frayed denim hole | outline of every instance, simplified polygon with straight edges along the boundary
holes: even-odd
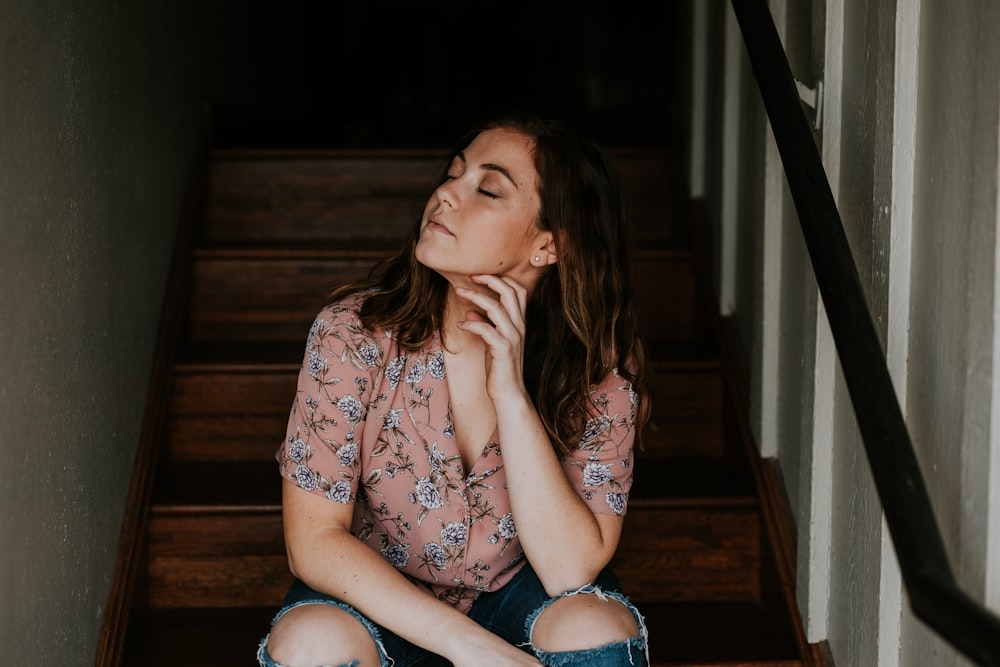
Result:
[[[347,603],[326,599],[308,599],[298,601],[284,607],[277,612],[271,622],[272,627],[281,617],[291,610],[302,606],[314,604],[321,604],[338,608],[346,611],[361,622],[375,643],[380,657],[380,667],[394,667],[394,659],[387,653],[378,628],[374,626],[372,622]],[[258,649],[257,656],[260,667],[268,667],[263,660],[264,655],[277,667],[284,667],[271,659],[266,649],[269,638],[269,634],[261,640]],[[361,663],[357,659],[343,667],[355,667]]]
[[[646,665],[650,664],[648,633],[644,618],[635,605],[624,595],[616,591],[606,591],[597,585],[589,584],[573,590],[567,591],[556,597],[551,598],[544,603],[527,618],[525,624],[525,631],[528,637],[528,643],[519,645],[530,647],[540,661],[543,656],[559,656],[565,653],[574,654],[589,651],[597,651],[627,643],[629,647],[629,659],[632,664],[632,647],[644,651]],[[534,646],[533,637],[533,628],[542,612],[550,605],[558,599],[581,594],[592,594],[603,600],[613,599],[624,605],[633,616],[639,629],[639,636],[616,642],[592,649],[559,653],[548,653],[540,650]],[[553,665],[569,664],[558,662]]]
[[[268,667],[267,661],[269,660],[273,663],[268,654],[266,649],[269,638],[269,633],[260,640],[256,656],[259,667]]]
[[[596,661],[621,654],[627,654],[629,665],[636,665],[635,656],[642,660],[643,648],[642,638],[633,637],[624,641],[612,642],[599,646],[578,651],[562,651],[555,653],[543,651],[538,651],[538,659],[547,667],[567,667],[571,665],[589,665]],[[648,661],[641,664],[648,666]]]
[[[626,653],[630,665],[635,665],[634,653],[642,657],[645,642],[639,637],[633,637],[627,640],[612,642],[594,648],[575,651],[555,652],[536,651],[536,656],[546,667],[567,667],[571,665],[591,664],[592,662],[615,654]],[[643,664],[648,667],[648,660]]]
[[[557,600],[569,596],[584,593],[595,593],[604,599],[604,594],[599,587],[589,584],[577,589],[567,591],[544,602],[539,608],[529,615],[525,622],[525,632],[528,638],[528,643],[520,646],[530,646],[533,651],[537,651],[533,645],[532,639],[534,626],[541,613],[550,605]]]

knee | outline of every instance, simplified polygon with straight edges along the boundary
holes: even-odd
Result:
[[[547,606],[539,615],[530,631],[533,647],[545,652],[559,652],[585,650],[602,646],[609,643],[626,641],[641,634],[637,620],[628,606],[616,598],[603,596],[593,593],[580,593],[559,598]]]
[[[380,665],[380,657],[374,641],[365,626],[354,615],[340,608],[325,604],[308,604],[293,608],[280,617],[274,625],[267,640],[267,652],[274,661],[285,667],[315,667],[319,665],[342,665],[349,664]]]

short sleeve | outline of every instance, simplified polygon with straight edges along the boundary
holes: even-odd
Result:
[[[282,476],[307,491],[322,495],[334,502],[351,503],[356,499],[359,481],[361,437],[370,402],[370,395],[377,370],[381,367],[382,352],[371,335],[361,325],[356,307],[349,303],[330,306],[318,315],[309,332],[302,366],[298,376],[295,398],[290,413],[285,440],[276,454]]]
[[[612,372],[599,384],[592,387],[590,397],[590,411],[580,443],[563,461],[564,470],[574,488],[595,514],[611,514],[624,517],[633,478],[633,457],[637,396],[630,382]]]

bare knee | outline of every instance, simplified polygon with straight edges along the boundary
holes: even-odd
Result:
[[[531,631],[531,642],[537,649],[547,652],[558,652],[591,649],[613,642],[625,641],[641,634],[638,624],[630,609],[619,600],[590,593],[582,593],[559,598],[548,605],[539,615]]]
[[[293,608],[280,617],[273,627],[268,639],[267,651],[273,660],[287,667],[317,667],[321,665],[342,665],[357,660],[363,665],[380,665],[380,658],[374,641],[362,622],[345,610],[326,604],[308,604]]]

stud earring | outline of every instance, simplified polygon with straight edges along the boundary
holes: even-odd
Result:
[[[535,256],[534,259],[534,261],[536,264],[540,262],[541,258],[539,256]]]

